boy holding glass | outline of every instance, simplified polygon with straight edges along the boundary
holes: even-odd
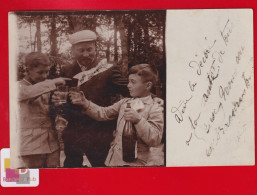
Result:
[[[48,77],[50,66],[49,58],[45,55],[39,52],[30,52],[25,59],[25,64],[27,68],[27,75],[20,81],[18,81],[18,95],[19,117],[18,127],[16,131],[18,140],[16,142],[19,148],[18,153],[21,161],[18,168],[29,168],[58,167],[60,162],[59,159],[60,158],[59,145],[57,139],[57,135],[53,128],[50,111],[50,96],[52,91],[56,90],[57,86],[65,85],[65,81],[70,79],[60,78],[49,80],[45,79]]]
[[[163,100],[154,96],[151,92],[152,89],[155,85],[157,79],[157,75],[152,66],[145,64],[140,64],[132,67],[129,71],[129,79],[128,88],[132,98],[125,98],[109,107],[101,107],[86,99],[83,93],[73,92],[69,93],[72,104],[79,105],[83,108],[82,112],[94,119],[100,121],[105,121],[117,119],[117,127],[115,133],[115,138],[111,145],[105,164],[107,166],[145,166],[149,165],[150,157],[152,156],[150,147],[156,146],[160,146],[162,137],[164,124],[163,107]],[[124,127],[126,121],[130,121],[135,127],[137,138],[137,148],[136,146],[137,157],[135,162],[124,162],[122,155],[122,135]],[[127,108],[127,103],[130,103],[131,108]],[[151,161],[151,166],[156,165],[162,165],[160,164],[153,164]]]

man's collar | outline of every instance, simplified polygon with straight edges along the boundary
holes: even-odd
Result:
[[[85,71],[81,71],[77,74],[74,76],[72,77],[75,78],[79,79],[79,81],[78,85],[81,85],[89,80],[96,75],[104,71],[105,71],[113,66],[113,64],[108,64],[106,59],[102,59],[101,61],[95,61],[97,62],[96,66],[92,67],[94,68],[89,68],[89,69]],[[79,67],[78,63],[76,66],[79,68]]]
[[[91,65],[87,66],[87,67],[81,64],[80,64],[78,60],[76,60],[77,64],[78,64],[82,71],[85,71],[95,67],[98,63],[100,61],[96,58],[92,61]]]

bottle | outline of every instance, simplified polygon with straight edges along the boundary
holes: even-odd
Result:
[[[136,149],[137,144],[136,143],[137,141],[136,130],[134,126],[130,121],[126,121],[125,124],[123,131],[122,138],[122,147],[123,157],[123,161],[128,162],[133,162],[136,160],[137,156],[136,152],[137,148]],[[131,108],[130,103],[127,103],[127,108]]]

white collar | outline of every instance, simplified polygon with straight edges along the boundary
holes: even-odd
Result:
[[[153,100],[151,94],[150,95],[143,97],[133,98],[133,100],[138,99],[142,101],[143,103],[148,104],[152,103]]]
[[[132,98],[130,102],[131,102],[131,107],[135,110],[137,111],[142,109],[146,106],[143,104],[150,104],[154,101],[153,100],[151,96],[150,94],[149,96],[138,98]]]

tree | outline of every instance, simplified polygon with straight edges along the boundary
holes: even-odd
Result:
[[[92,14],[85,15],[79,14],[77,13],[79,12],[74,12],[69,15],[68,16],[68,21],[70,29],[70,33],[73,33],[78,31],[87,29],[89,30],[96,31],[96,26],[97,20],[96,15]]]
[[[31,13],[25,12],[19,12],[18,17],[18,24],[19,28],[26,29],[27,33],[24,37],[19,37],[20,47],[23,53],[28,53],[28,49],[31,51],[40,51],[48,53],[52,65],[57,68],[72,61],[70,49],[67,46],[67,35],[82,30],[87,29],[95,31],[98,37],[97,44],[97,49],[101,57],[105,56],[109,63],[119,64],[125,76],[132,65],[143,63],[148,63],[153,65],[161,73],[165,72],[165,35],[165,11],[110,11],[106,12],[101,11],[77,12],[35,12]],[[165,85],[165,73],[163,78],[159,81]]]
[[[128,71],[128,58],[127,41],[127,36],[125,30],[124,19],[124,15],[117,15],[117,28],[120,34],[121,45],[122,57],[122,69],[121,69],[123,74],[125,75]]]
[[[51,17],[51,22],[50,37],[50,47],[51,45],[50,55],[55,56],[58,54],[57,45],[57,38],[56,23],[56,17],[57,16],[53,15]]]
[[[117,17],[114,13],[113,18],[114,16],[114,62],[116,62],[117,64],[118,60],[118,53],[117,38],[117,32],[118,34],[117,25],[118,25],[117,22]]]
[[[41,52],[42,50],[41,34],[41,18],[42,17],[38,16],[36,18],[36,28],[35,41],[37,44],[37,51]]]

